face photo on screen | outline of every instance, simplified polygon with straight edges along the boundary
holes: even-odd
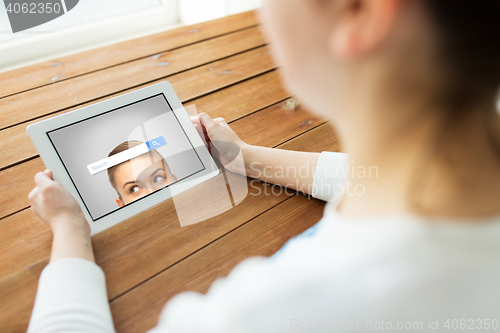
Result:
[[[108,177],[110,183],[117,193],[116,202],[120,208],[149,194],[154,192],[177,181],[177,177],[173,175],[164,157],[158,151],[154,150],[107,169]],[[123,142],[110,152],[108,156],[109,157],[145,143],[137,140]]]
[[[164,95],[161,93],[48,132],[48,136],[93,221],[98,219],[166,188],[175,183],[200,173],[206,169],[201,159]]]

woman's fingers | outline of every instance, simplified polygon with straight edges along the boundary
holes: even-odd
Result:
[[[224,118],[220,117],[213,119],[205,113],[201,113],[199,116],[199,118],[203,126],[209,130],[215,126],[216,125],[220,124],[228,126],[226,125],[228,125],[226,120]]]
[[[47,170],[43,172],[39,172],[35,175],[35,179],[34,179],[37,186],[41,188],[44,188],[50,185],[53,181],[52,179],[47,172]],[[50,176],[52,175],[51,171],[50,173]]]
[[[204,127],[208,130],[209,130],[215,126],[216,124],[217,126],[217,122],[205,113],[201,113],[199,116],[201,122]]]
[[[33,201],[37,194],[39,190],[38,187],[36,187],[29,193],[28,197],[31,203]]]
[[[213,119],[217,122],[224,125],[228,125],[225,119],[221,117],[216,117],[218,118]]]
[[[206,130],[205,126],[201,123],[201,119],[199,115],[197,116],[193,116],[189,118],[191,118],[191,122],[193,123],[195,128],[202,140],[209,150],[210,152],[210,148],[209,145],[210,139],[206,131]]]
[[[53,174],[52,170],[48,169],[47,169],[43,172],[52,180],[54,180],[53,175]]]
[[[190,119],[192,123],[196,126],[201,124],[199,116],[191,116]]]

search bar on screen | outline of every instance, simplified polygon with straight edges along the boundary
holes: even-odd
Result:
[[[151,151],[166,145],[166,142],[162,135],[159,137],[129,149],[91,164],[87,165],[87,167],[91,175],[93,175],[112,167],[122,163]]]

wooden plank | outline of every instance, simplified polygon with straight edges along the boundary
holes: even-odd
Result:
[[[229,123],[248,115],[256,111],[277,103],[291,97],[290,93],[283,88],[279,70],[275,70],[218,91],[200,98],[189,101],[186,105],[195,105],[197,109],[198,113],[204,112],[213,117],[223,117]]]
[[[35,187],[34,176],[37,172],[45,170],[45,166],[40,158],[36,158],[36,159],[20,164],[0,172],[0,219],[23,209],[29,206],[28,194]]]
[[[326,151],[337,152],[341,152],[341,144],[331,124],[325,123],[297,137],[277,146],[276,148],[308,152],[321,152]]]
[[[46,169],[39,157],[0,172],[0,218],[30,206],[27,197],[29,192],[34,186],[33,177],[36,172]],[[268,93],[267,97],[251,101],[252,95],[246,95],[254,90],[249,91],[242,89],[238,90],[238,85],[219,93],[218,97],[222,98],[229,97],[222,103],[214,103],[211,97],[197,99],[193,102],[203,111],[214,116],[224,116],[229,120],[237,116],[231,114],[233,109],[240,109],[240,115],[245,115],[265,107],[267,103],[276,102],[287,96],[286,92],[279,88],[257,90],[253,96],[258,97]],[[276,83],[278,79],[276,74],[268,73],[264,78],[257,81],[261,83],[261,87],[264,88]],[[249,88],[249,83],[242,85],[242,88]],[[250,80],[251,83],[256,83],[257,80]],[[241,103],[249,102],[245,106]],[[275,144],[282,143],[275,140]],[[264,113],[269,117],[269,112]],[[299,113],[302,118],[304,113]],[[237,98],[230,98],[235,95]]]
[[[286,241],[308,229],[321,219],[324,203],[313,199],[309,201],[306,196],[298,195],[287,200],[276,207],[251,221],[196,253],[111,302],[111,306],[116,332],[145,332],[156,325],[160,312],[168,300],[178,293],[188,291],[206,292],[215,279],[225,276],[241,261],[252,256],[270,256],[283,246]]]
[[[212,116],[223,117],[229,122],[249,114],[260,109],[290,97],[290,94],[282,88],[281,81],[278,71],[273,71],[258,76],[208,95],[189,101],[188,105],[195,105],[199,113],[204,112]],[[31,124],[57,115],[69,112],[76,108],[73,108],[39,119],[25,123],[0,131],[0,155],[2,158],[0,161],[0,170],[4,169],[18,163],[37,156],[39,156],[26,131],[26,127]]]
[[[19,94],[0,99],[0,129],[2,129],[77,105],[148,83],[152,81],[168,78],[177,91],[181,99],[194,98],[198,96],[191,96],[189,88],[200,84],[199,80],[210,80],[201,82],[207,86],[206,93],[226,85],[228,81],[233,83],[237,80],[248,78],[246,70],[255,70],[260,73],[268,71],[274,67],[268,49],[264,47],[222,60],[215,61],[265,44],[257,27],[242,31],[210,40],[165,53],[158,58],[150,57],[81,76],[52,85],[46,86]],[[176,75],[175,74],[203,64],[209,64]]]
[[[0,74],[0,98],[38,87],[48,85],[81,75],[149,56],[155,55],[166,51],[226,34],[257,25],[256,14],[252,11],[208,22],[201,23],[196,25],[183,27],[149,36],[128,41],[48,61],[6,72]]]
[[[275,69],[275,64],[268,47],[264,46],[223,60],[218,61],[169,77],[168,80],[175,89],[180,99],[184,101],[193,99],[219,90],[227,86]]]
[[[0,281],[0,325],[2,332],[13,333],[22,333],[26,332],[34,303],[39,277],[42,269],[48,264],[48,260],[37,262],[34,266],[27,267]]]
[[[0,268],[0,280],[25,268],[34,265],[38,262],[49,259],[51,246],[50,245],[52,241],[52,234],[47,226],[34,215],[29,208],[17,213],[17,214],[2,220],[0,226],[0,258],[1,263]]]
[[[231,124],[234,131],[249,144],[270,147],[274,147],[298,135],[325,122],[317,118],[310,113],[304,110],[302,106],[292,98],[261,111],[250,115],[242,119]]]

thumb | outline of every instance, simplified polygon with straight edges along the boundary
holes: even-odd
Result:
[[[49,176],[46,171],[42,172],[39,172],[36,174],[34,179],[36,184],[39,188],[43,188],[46,187],[52,183],[53,181]]]
[[[216,125],[218,123],[205,113],[201,113],[199,116],[199,118],[202,124],[205,128],[209,129]]]
[[[52,170],[48,169],[47,168],[44,172],[49,178],[53,180],[54,178],[53,179],[53,174]]]

